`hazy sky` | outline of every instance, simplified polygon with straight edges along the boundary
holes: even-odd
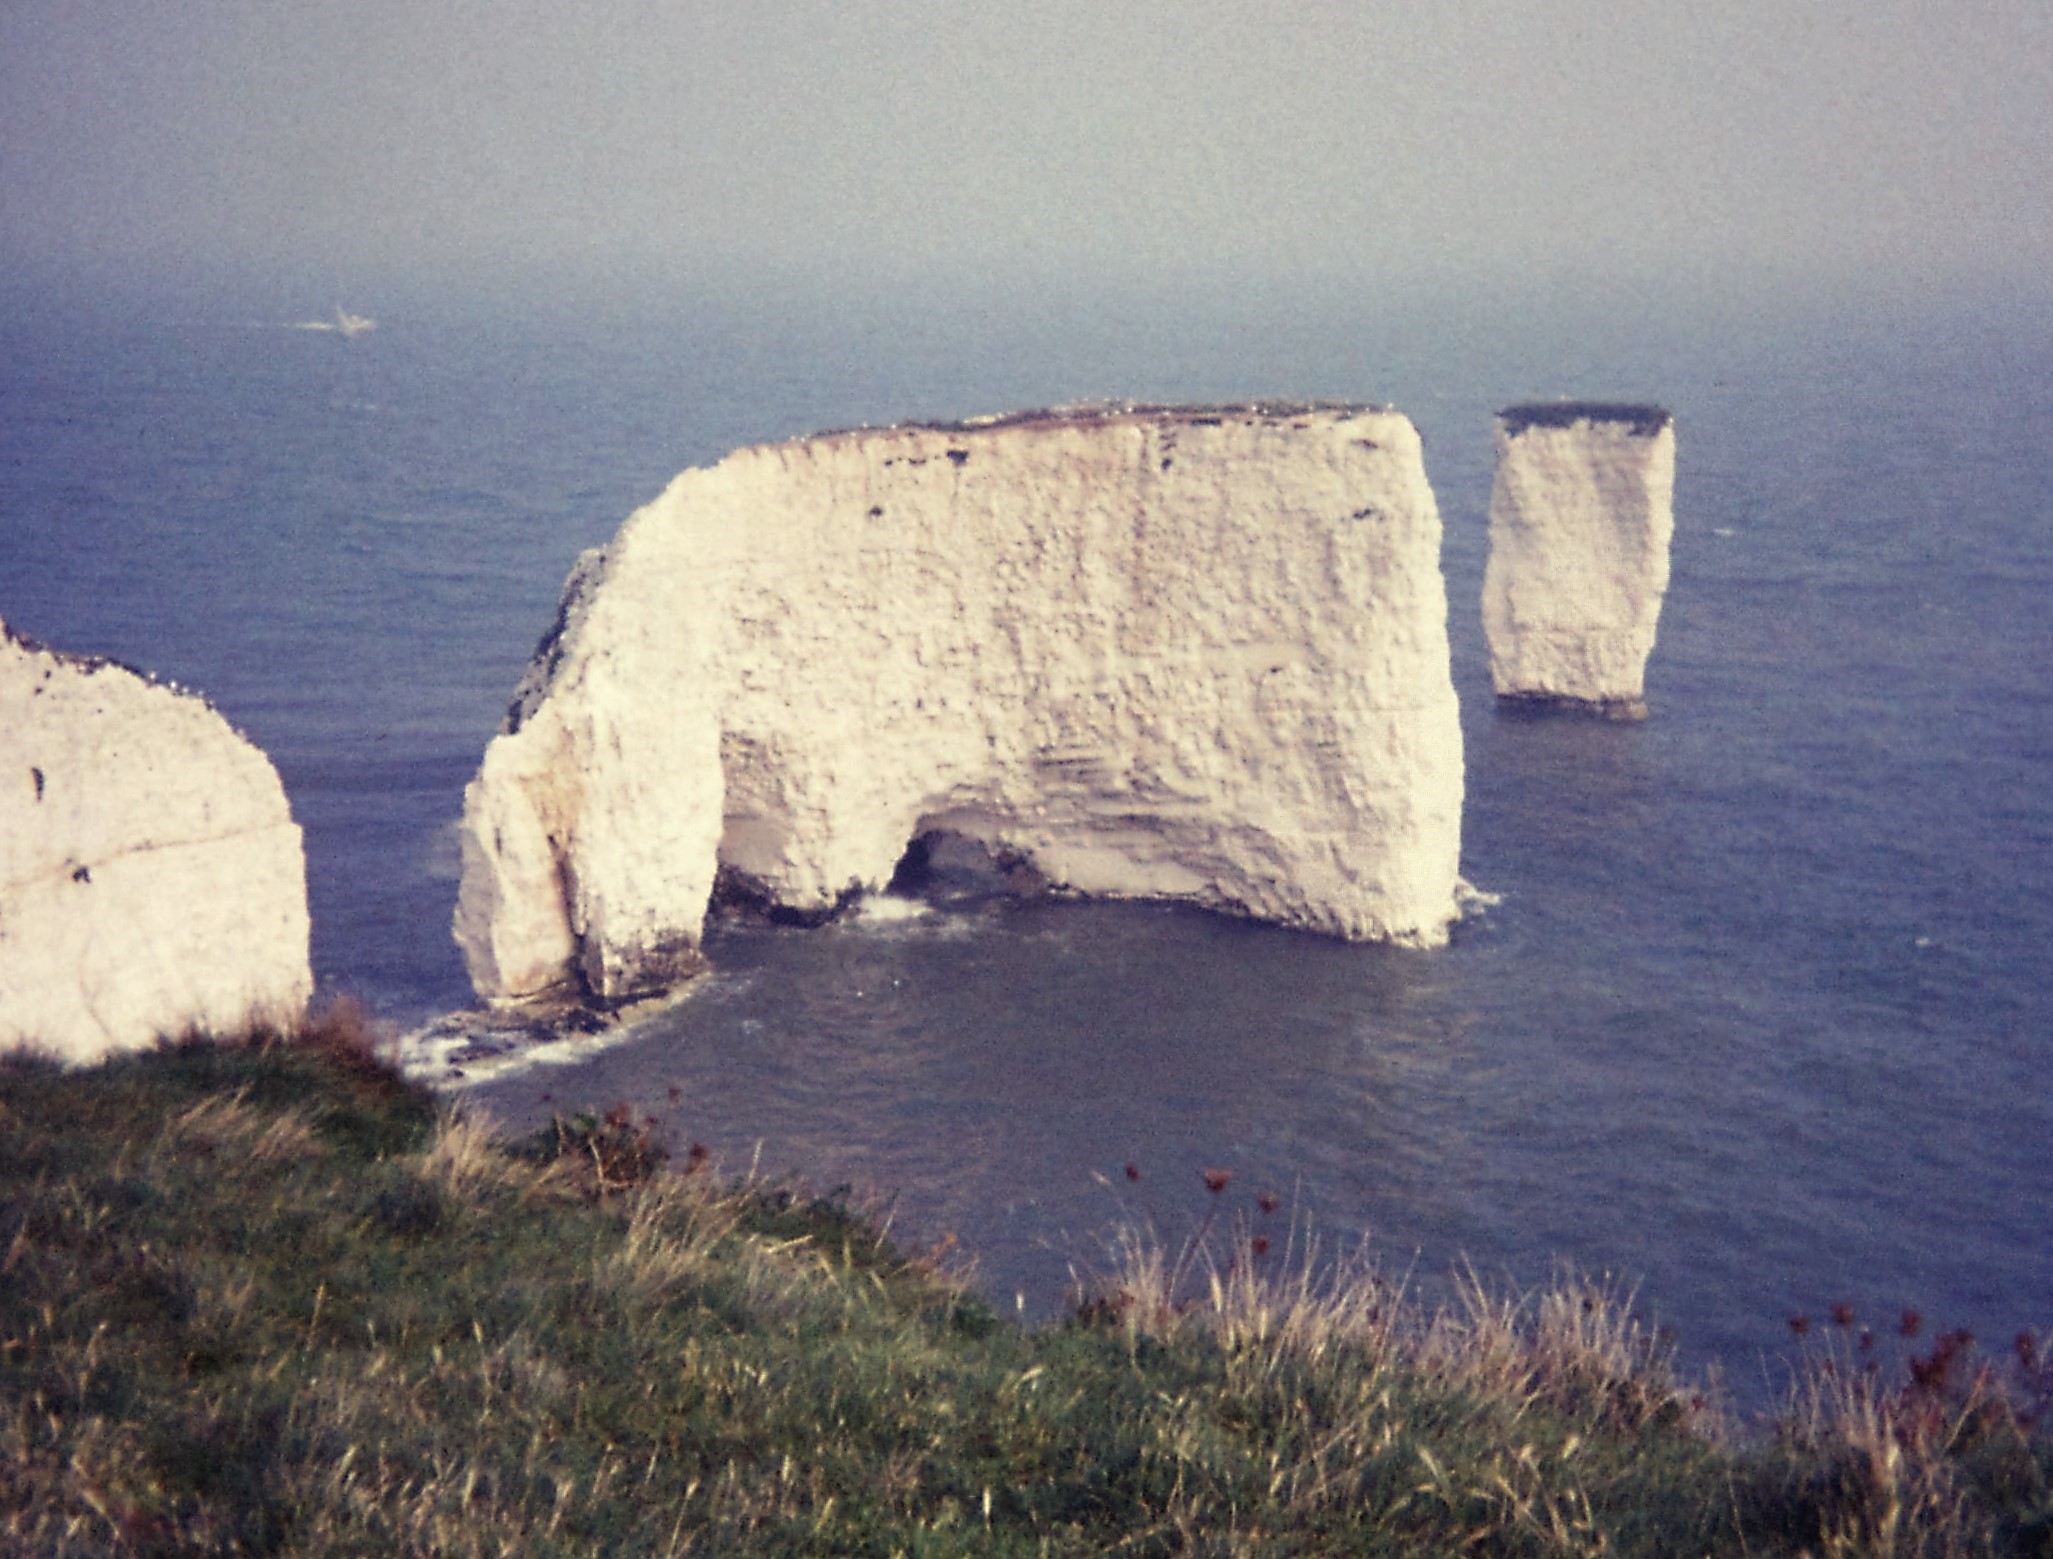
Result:
[[[1758,265],[1940,276],[1959,271],[2046,274],[2053,263],[2053,0],[1159,0],[952,0],[593,0],[0,0],[0,254],[388,267],[592,266],[775,262],[1022,267],[1039,270],[1194,263],[1237,271],[1595,267],[1640,271]]]

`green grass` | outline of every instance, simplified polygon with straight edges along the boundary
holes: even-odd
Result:
[[[1503,1296],[1466,1281],[1454,1306],[1428,1315],[1366,1261],[1293,1248],[1256,1263],[1246,1230],[1222,1230],[1174,1255],[1137,1238],[1074,1320],[1031,1329],[1004,1322],[947,1277],[898,1252],[843,1203],[668,1165],[626,1114],[566,1121],[541,1139],[505,1146],[380,1065],[346,1015],[290,1038],[173,1046],[77,1072],[22,1058],[0,1065],[0,1550],[30,1554],[1858,1554],[2053,1552],[2053,1457],[2037,1418],[2047,1382],[2035,1355],[2000,1373],[1956,1342],[1919,1360],[1919,1379],[1864,1373],[1851,1347],[1821,1349],[1774,1427],[1741,1435],[1674,1370],[1618,1291],[1569,1277],[1536,1296]]]

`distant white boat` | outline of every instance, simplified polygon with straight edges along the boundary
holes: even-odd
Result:
[[[351,313],[338,303],[332,320],[316,320],[300,322],[292,328],[341,334],[345,337],[353,337],[375,329],[375,319]]]

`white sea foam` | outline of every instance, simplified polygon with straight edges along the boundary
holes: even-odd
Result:
[[[455,1092],[540,1069],[579,1065],[634,1038],[645,1024],[693,997],[713,994],[723,982],[719,976],[710,976],[665,995],[600,1018],[581,1008],[534,1012],[469,1010],[451,1013],[400,1037],[396,1045],[399,1064],[408,1075],[433,1088]]]
[[[1504,894],[1481,889],[1465,880],[1458,880],[1456,884],[1456,900],[1462,919],[1476,917],[1502,904]]]
[[[856,907],[849,918],[851,924],[860,927],[898,927],[933,919],[936,912],[932,905],[922,900],[890,894],[865,897]]]

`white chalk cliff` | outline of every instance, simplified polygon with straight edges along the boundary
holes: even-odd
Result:
[[[158,685],[117,664],[58,652],[13,634],[0,623],[0,1047],[26,1043],[83,1063],[189,1030],[223,1033],[298,1019],[311,992],[303,847],[278,776],[270,761],[199,697]]]
[[[1625,719],[1645,715],[1644,676],[1669,578],[1675,448],[1672,418],[1658,407],[1558,403],[1513,407],[1499,414],[1482,611],[1495,690],[1502,698],[1586,708]]]
[[[851,431],[736,452],[712,468],[688,470],[572,571],[558,615],[466,795],[457,936],[479,995],[497,1001],[555,993],[618,1001],[692,974],[715,881],[760,903],[810,914],[886,884],[911,841],[934,830],[967,836],[1081,894],[1182,900],[1345,937],[1438,944],[1455,915],[1463,766],[1440,565],[1440,520],[1410,421],[1369,407],[1077,408],[950,426]]]

